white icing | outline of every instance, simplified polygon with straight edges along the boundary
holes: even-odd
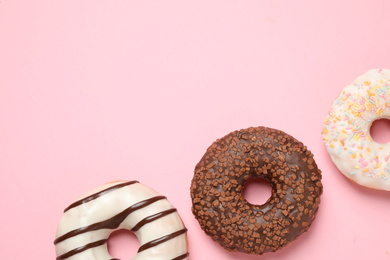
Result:
[[[323,132],[323,139],[330,157],[341,172],[347,177],[359,184],[367,187],[384,190],[390,190],[390,143],[382,144],[375,142],[371,137],[370,132],[370,128],[373,122],[378,119],[385,118],[390,119],[390,70],[380,69],[374,69],[359,77],[344,89],[338,97],[333,103],[328,116],[325,121],[325,126]]]
[[[99,197],[71,208],[65,211],[59,223],[56,235],[56,239],[60,238],[69,232],[100,222],[110,219],[130,207],[142,201],[161,195],[152,189],[139,183],[135,183],[111,191]],[[100,229],[75,235],[56,243],[56,249],[57,259],[76,260],[109,260],[114,258],[108,254],[107,244],[104,240],[107,240],[111,233],[120,229],[126,229],[130,230],[143,219],[166,210],[173,209],[173,206],[165,199],[161,199],[131,213],[120,223],[119,227],[112,229]],[[180,235],[138,253],[132,260],[163,260],[172,259],[187,254],[188,250],[187,245],[187,236],[185,232],[185,227],[178,213],[175,211],[142,226],[139,230],[134,232],[140,242],[141,247],[149,242],[179,231]],[[64,258],[60,257],[78,248],[98,241],[103,241],[103,244],[82,251],[69,257]],[[79,199],[82,199],[106,189],[124,183],[123,181],[106,184],[91,191]],[[189,259],[187,256],[179,259]]]

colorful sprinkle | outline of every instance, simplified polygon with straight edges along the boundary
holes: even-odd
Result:
[[[342,93],[337,97],[325,121],[325,125],[322,133],[324,141],[328,149],[329,153],[334,153],[336,157],[341,158],[336,161],[344,165],[339,169],[350,169],[344,174],[353,175],[359,175],[380,180],[387,179],[390,177],[390,151],[386,151],[386,147],[380,146],[373,142],[369,133],[372,122],[380,118],[386,117],[390,117],[390,70],[373,70],[360,77],[353,83],[343,89]]]

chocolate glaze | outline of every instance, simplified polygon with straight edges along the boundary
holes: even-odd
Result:
[[[187,232],[187,229],[185,228],[182,229],[177,231],[159,238],[151,241],[143,245],[139,248],[138,253],[139,253],[150,248],[158,245],[176,237],[183,234]]]
[[[137,183],[139,182],[137,181],[128,181],[130,182],[121,183],[110,187],[99,192],[93,194],[84,198],[73,203],[64,210],[65,213],[67,211],[82,204],[86,203],[106,194],[110,192],[121,188],[127,186]]]
[[[170,214],[177,211],[175,208],[171,208],[171,209],[166,210],[155,214],[147,217],[142,220],[134,226],[134,227],[130,230],[134,232],[139,230],[140,228],[146,224],[154,221],[160,218]]]
[[[104,240],[101,240],[94,242],[88,244],[77,248],[70,251],[57,257],[56,260],[62,260],[77,254],[94,247],[97,247],[103,245],[107,242],[107,239],[102,239]]]
[[[189,253],[186,253],[184,254],[172,259],[173,260],[182,260],[188,257],[189,255]]]
[[[321,173],[314,161],[312,153],[299,141],[287,134],[279,130],[263,127],[256,127],[233,132],[214,142],[196,166],[191,188],[191,196],[193,204],[192,211],[204,231],[222,246],[230,251],[238,251],[253,254],[260,254],[272,251],[276,251],[295,239],[309,228],[317,212],[322,192]],[[263,205],[254,205],[245,200],[242,193],[246,181],[254,177],[261,177],[267,179],[272,185],[272,194],[269,200]]]

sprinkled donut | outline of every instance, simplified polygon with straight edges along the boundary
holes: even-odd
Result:
[[[192,211],[205,233],[229,251],[237,251],[252,254],[262,254],[280,249],[309,229],[318,209],[322,192],[321,173],[317,167],[312,154],[303,144],[291,136],[279,130],[263,127],[258,127],[235,131],[216,141],[210,146],[196,167],[191,187]],[[248,202],[243,196],[242,192],[246,181],[254,177],[263,177],[271,183],[272,195],[264,205],[255,205]]]
[[[339,170],[347,177],[359,184],[367,187],[384,190],[390,190],[390,143],[382,144],[373,141],[370,134],[370,128],[373,122],[378,119],[385,118],[390,119],[390,70],[378,69],[374,69],[361,76],[356,79],[349,85],[343,89],[341,93],[333,103],[328,116],[325,121],[325,126],[322,133],[327,150],[331,158]]]
[[[116,260],[109,255],[107,247],[107,240],[112,232],[119,229],[127,229],[133,231],[139,240],[141,245],[137,254],[133,259],[141,260],[146,259],[167,260],[165,259],[179,260],[188,259],[186,228],[174,207],[167,201],[166,197],[162,196],[152,189],[135,181],[120,181],[108,183],[97,188],[85,195],[79,200],[71,204],[65,210],[58,227],[55,241],[57,260]]]

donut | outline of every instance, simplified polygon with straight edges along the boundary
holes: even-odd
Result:
[[[187,231],[176,209],[170,204],[166,198],[147,186],[141,184],[137,181],[118,181],[108,183],[93,190],[86,194],[66,208],[59,223],[54,243],[56,250],[57,260],[116,260],[108,253],[107,242],[110,234],[116,230],[123,229],[132,230],[140,241],[140,247],[135,258],[136,260],[150,259],[164,260],[168,259],[179,260],[188,259],[187,240]]]
[[[390,119],[390,70],[380,69],[373,69],[355,79],[352,83],[345,87],[333,103],[326,118],[322,134],[325,145],[332,160],[341,173],[353,181],[363,186],[381,190],[390,190],[390,143],[382,144],[374,141],[370,134],[370,127],[375,120],[385,118]]]
[[[302,143],[282,131],[265,127],[252,127],[230,133],[222,138],[215,141],[208,149],[195,168],[191,185],[192,211],[205,233],[227,250],[259,255],[268,252],[274,252],[280,249],[309,229],[317,213],[323,188],[321,181],[321,172],[317,167],[312,154]],[[244,197],[242,192],[247,180],[256,177],[264,178],[270,182],[272,190],[271,197],[262,205],[251,204]]]

